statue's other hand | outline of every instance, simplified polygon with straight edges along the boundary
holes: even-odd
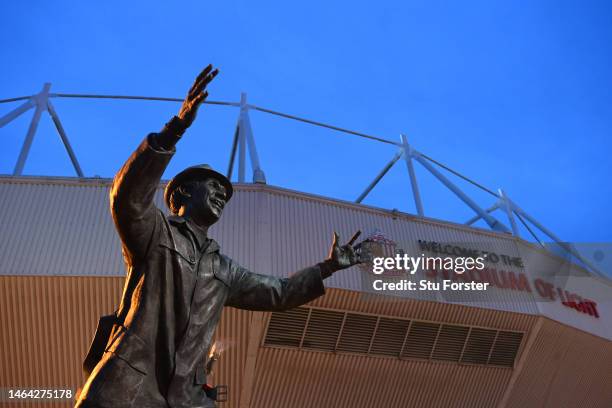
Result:
[[[340,238],[338,233],[334,232],[332,246],[331,246],[327,260],[332,261],[332,262],[337,270],[348,268],[361,262],[358,251],[356,251],[357,247],[354,247],[353,244],[361,233],[361,231],[357,231],[346,245],[340,245]]]
[[[182,104],[178,116],[186,129],[192,124],[196,116],[197,111],[199,107],[208,95],[206,88],[209,83],[213,80],[218,73],[218,69],[214,69],[210,63],[197,77]]]

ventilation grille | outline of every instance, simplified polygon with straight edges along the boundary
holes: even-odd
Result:
[[[295,308],[283,313],[273,313],[269,324],[266,339],[266,345],[274,345],[296,347],[300,347],[307,319],[309,314],[309,310],[305,308]]]
[[[520,347],[523,335],[522,333],[500,331],[498,334],[489,359],[488,364],[508,367],[512,367],[516,356]]]
[[[346,314],[345,321],[341,333],[337,349],[339,351],[366,354],[369,352],[371,342],[374,331],[376,328],[377,316],[354,314]]]
[[[423,359],[429,359],[440,327],[440,325],[432,323],[415,321],[413,322],[407,335],[403,350],[400,355],[401,357]]]
[[[313,309],[310,315],[309,323],[306,330],[302,345],[303,348],[327,351],[333,351],[335,350],[338,337],[344,317],[344,313],[329,311]]]
[[[473,328],[470,333],[461,361],[466,363],[479,364],[486,364],[494,341],[496,336],[496,330],[490,330],[477,328]]]
[[[488,365],[504,367],[513,367],[524,333],[440,323],[389,318],[370,315],[300,307],[289,311],[272,313],[264,341],[264,346],[298,348],[330,352],[343,352],[367,355],[377,355],[413,359],[454,362],[467,364]]]
[[[436,341],[435,349],[432,354],[432,360],[452,361],[456,362],[460,361],[466,340],[470,331],[469,327],[452,325],[442,325],[440,332]]]
[[[383,318],[381,317],[378,324],[370,351],[371,354],[390,356],[399,356],[403,345],[410,322],[405,320]]]

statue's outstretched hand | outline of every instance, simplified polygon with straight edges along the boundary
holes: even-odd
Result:
[[[334,232],[332,246],[331,246],[327,260],[332,262],[336,270],[344,269],[362,262],[359,255],[359,245],[353,246],[354,243],[361,233],[361,231],[357,231],[348,243],[342,246],[340,244],[340,238],[338,233]]]
[[[218,73],[218,69],[214,69],[210,63],[198,76],[195,81],[184,100],[179,112],[178,116],[186,130],[193,122],[196,116],[197,111],[199,107],[208,95],[206,88],[209,83],[213,80]]]

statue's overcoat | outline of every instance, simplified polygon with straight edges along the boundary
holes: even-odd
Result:
[[[206,398],[201,385],[205,383],[204,363],[211,345],[211,340],[224,306],[263,311],[280,311],[306,303],[324,294],[321,265],[316,265],[302,270],[285,279],[252,273],[220,253],[218,244],[213,240],[200,241],[187,220],[177,216],[167,216],[153,204],[162,175],[174,152],[154,148],[156,134],[151,134],[138,147],[115,177],[110,194],[111,212],[121,240],[127,273],[121,302],[116,314],[116,320],[101,357],[83,388],[77,407],[199,407]]]

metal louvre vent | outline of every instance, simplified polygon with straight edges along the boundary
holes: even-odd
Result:
[[[289,311],[272,313],[263,345],[273,347],[278,346],[299,348],[330,352],[342,352],[403,358],[505,367],[513,368],[523,337],[523,333],[440,323],[389,318],[357,313],[352,313],[310,308],[296,308]]]
[[[303,341],[302,346],[304,348],[327,351],[333,351],[335,350],[340,330],[345,314],[340,312],[329,311],[316,309],[312,309],[308,324]]]
[[[274,345],[296,347],[300,347],[301,340],[309,313],[309,309],[303,308],[297,308],[281,313],[273,313],[270,320],[267,333],[264,344],[265,346]]]
[[[491,330],[478,328],[473,328],[470,332],[463,355],[461,359],[461,362],[476,364],[486,364],[488,360],[491,349],[497,333],[495,330]]]
[[[450,325],[443,325],[439,333],[432,356],[430,357],[434,360],[453,361],[457,362],[460,360],[466,339],[470,330],[469,327]]]
[[[419,322],[413,321],[406,339],[403,351],[402,350],[401,357],[421,359],[429,359],[433,347],[440,327],[439,324],[424,322]]]
[[[366,354],[368,353],[378,318],[376,316],[364,315],[350,313],[346,315],[344,324],[341,333],[337,348],[338,351],[350,352]]]
[[[371,354],[390,356],[399,356],[411,321],[404,320],[384,318],[381,317],[379,321],[370,351]]]
[[[498,334],[489,359],[488,364],[506,367],[513,367],[514,361],[519,349],[523,337],[523,333],[514,332],[500,331]]]

